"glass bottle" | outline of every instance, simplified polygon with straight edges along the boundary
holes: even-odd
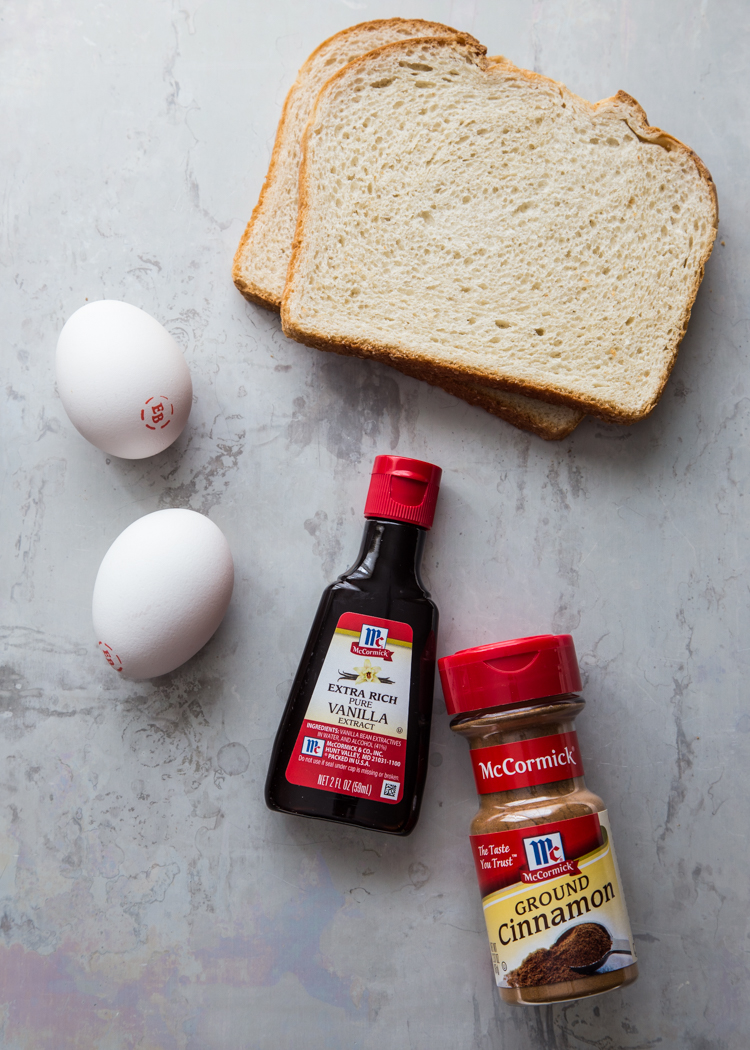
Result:
[[[420,578],[420,564],[426,532],[432,525],[441,472],[432,464],[396,456],[376,457],[365,509],[366,522],[360,553],[354,565],[323,592],[275,740],[265,788],[266,803],[273,810],[341,822],[406,836],[416,825],[425,781],[432,707],[438,612]]]

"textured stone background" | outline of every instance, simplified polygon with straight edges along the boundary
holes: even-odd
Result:
[[[749,6],[741,0],[457,0],[126,0],[4,0],[0,33],[2,228],[2,681],[0,693],[0,1044],[8,1050],[455,1050],[745,1050],[750,1029],[747,822],[750,722],[745,683],[750,657],[747,572],[748,96]],[[324,37],[358,20],[395,14],[436,18],[472,32],[487,45],[595,100],[623,88],[639,99],[652,120],[692,145],[715,176],[722,209],[720,236],[673,376],[659,409],[632,430],[587,421],[562,444],[547,444],[385,367],[325,355],[285,340],[275,317],[245,303],[230,283],[230,261],[265,172],[282,100],[302,60]],[[579,725],[589,782],[609,802],[640,960],[641,979],[625,992],[543,1010],[505,1007],[496,996],[466,833],[476,802],[465,744],[452,736],[438,698],[424,816],[405,841],[268,813],[261,788],[273,736],[320,589],[355,556],[372,456],[390,450],[434,460],[446,470],[438,517],[426,551],[426,576],[442,611],[441,650],[551,629],[574,632],[591,702]],[[178,672],[149,684],[121,682],[103,661],[91,633],[90,598],[99,561],[118,533],[139,516],[162,507],[189,507],[210,515],[231,541],[238,577],[228,617],[208,647]],[[148,310],[175,334],[192,368],[196,398],[190,422],[176,446],[147,462],[106,458],[74,432],[56,395],[52,356],[60,326],[87,298],[121,298]]]

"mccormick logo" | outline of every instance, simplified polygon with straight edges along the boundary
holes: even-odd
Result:
[[[527,838],[523,839],[528,866],[531,871],[564,861],[565,856],[560,833],[556,832],[537,838]]]
[[[569,745],[557,752],[553,749],[551,753],[530,757],[524,760],[513,757],[506,757],[502,763],[484,762],[479,761],[478,766],[483,780],[496,779],[504,775],[509,776],[527,774],[537,772],[543,772],[548,769],[570,767],[574,772],[579,763],[575,750]]]
[[[534,883],[569,874],[575,875],[580,873],[576,860],[566,860],[560,833],[556,832],[551,832],[542,836],[523,839],[527,862],[529,870],[521,873],[522,881]]]
[[[484,794],[583,776],[583,768],[575,731],[474,749],[470,752],[471,760],[479,793]]]
[[[371,625],[363,624],[360,635],[359,644],[362,647],[374,648],[379,651],[385,648],[388,635],[388,629]]]
[[[393,652],[387,649],[388,628],[371,625],[363,624],[361,628],[359,642],[351,644],[351,652],[356,655],[369,657],[376,656],[388,662],[392,661]]]

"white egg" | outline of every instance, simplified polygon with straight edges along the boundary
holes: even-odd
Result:
[[[89,303],[77,310],[64,325],[57,344],[56,363],[59,394],[70,420],[83,436],[102,451],[123,458],[138,459],[153,455],[167,448],[181,433],[187,421],[192,403],[192,385],[189,370],[177,343],[161,324],[141,309],[121,301],[104,300]]]
[[[94,587],[92,613],[97,642],[109,664],[126,677],[136,679],[152,678],[174,670],[201,649],[217,629],[226,612],[233,590],[234,570],[230,548],[221,530],[208,517],[187,509],[169,509],[148,514],[127,527],[112,544],[101,563]]]

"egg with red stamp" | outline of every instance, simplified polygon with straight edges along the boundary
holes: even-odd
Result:
[[[141,459],[162,451],[174,442],[186,426],[192,403],[192,384],[189,370],[179,347],[168,331],[156,320],[138,307],[117,300],[102,300],[89,303],[76,311],[64,325],[57,344],[56,367],[59,394],[70,420],[83,437],[105,453],[128,459]]]
[[[133,679],[155,678],[176,669],[200,650],[217,630],[229,606],[234,582],[234,564],[228,543],[220,528],[206,516],[187,509],[169,509],[148,514],[128,526],[115,540],[102,560],[95,583],[92,606],[93,623],[98,646],[110,668],[122,676]]]

